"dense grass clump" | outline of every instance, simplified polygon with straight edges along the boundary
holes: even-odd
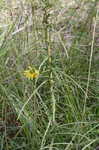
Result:
[[[49,150],[94,150],[99,144],[99,124],[98,122],[99,114],[98,105],[99,93],[98,58],[98,35],[99,15],[98,10],[99,2],[96,0],[72,0],[67,2],[58,0],[48,1],[50,0],[44,0],[24,1],[18,0],[17,3],[6,3],[2,0],[0,4],[1,6],[1,13],[5,13],[5,18],[1,15],[0,40],[0,110],[0,150],[42,150],[46,149]]]

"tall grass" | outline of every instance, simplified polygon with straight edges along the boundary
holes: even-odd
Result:
[[[16,13],[23,12],[22,16],[14,14],[6,19],[8,25],[5,29],[2,24],[0,39],[1,39],[0,50],[0,102],[1,100],[0,109],[0,149],[3,150],[20,150],[42,150],[46,149],[51,150],[93,150],[98,146],[99,142],[98,134],[99,130],[98,117],[99,113],[98,108],[98,100],[99,96],[98,91],[98,77],[97,54],[98,56],[97,47],[98,39],[97,35],[98,29],[98,6],[99,4],[97,0],[93,1],[85,0],[87,1],[76,1],[73,6],[66,3],[67,2],[62,3],[59,1],[43,1],[45,0],[38,1],[28,1],[26,4],[28,13],[24,17],[25,9],[25,5],[20,4]],[[25,77],[23,73],[28,67],[29,65],[39,70],[40,75],[37,79],[30,80]],[[2,2],[2,11],[6,5]],[[9,12],[12,8],[6,8]]]

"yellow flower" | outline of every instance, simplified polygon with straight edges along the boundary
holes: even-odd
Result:
[[[37,78],[39,75],[39,71],[34,68],[33,68],[29,66],[27,71],[26,69],[24,72],[25,73],[23,73],[26,78],[31,79]]]

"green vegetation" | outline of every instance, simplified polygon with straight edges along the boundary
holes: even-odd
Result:
[[[9,6],[2,0],[0,2],[1,13],[0,32],[0,150],[94,150],[99,144],[99,71],[98,59],[99,51],[98,53],[99,39],[98,35],[99,15],[98,10],[99,4],[98,0],[78,0],[66,2],[62,2],[59,0],[52,0],[52,2],[48,0],[29,0],[24,4],[20,3],[20,5],[15,8]],[[25,77],[23,72],[28,73],[37,73],[36,75],[30,76],[30,79]],[[6,19],[1,15],[5,13],[7,14]],[[27,71],[28,66],[31,69]]]

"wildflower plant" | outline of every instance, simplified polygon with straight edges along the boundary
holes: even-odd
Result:
[[[29,66],[27,70],[25,70],[23,74],[24,74],[25,77],[32,80],[33,79],[37,78],[39,75],[39,70],[36,69],[36,68]]]

